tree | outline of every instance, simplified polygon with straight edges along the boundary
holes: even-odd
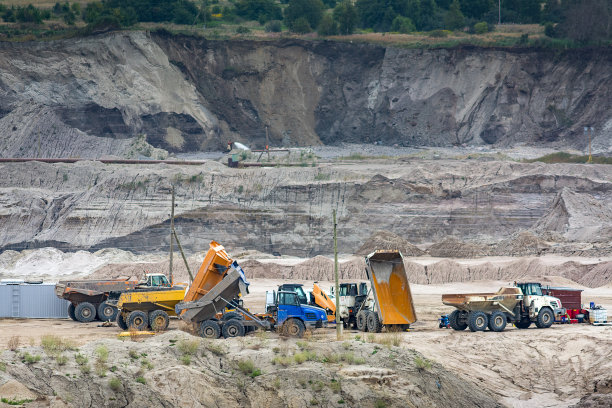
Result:
[[[457,0],[453,0],[449,8],[444,17],[444,22],[447,29],[453,30],[457,30],[463,28],[465,24],[465,18],[461,11],[459,1]]]
[[[392,23],[391,30],[395,32],[404,33],[404,34],[409,33],[415,31],[415,26],[413,22],[410,18],[401,16],[397,16]]]
[[[236,3],[236,14],[239,16],[249,20],[263,21],[263,23],[273,20],[280,20],[282,17],[282,12],[280,6],[273,0],[241,0]]]
[[[293,23],[292,27],[292,31],[302,34],[308,33],[312,31],[312,29],[308,21],[305,17],[298,17]]]
[[[407,0],[357,0],[356,7],[359,16],[361,20],[361,25],[365,28],[372,28],[377,31],[389,31],[394,18],[400,15],[404,15],[407,11]]]
[[[334,20],[333,16],[329,14],[325,14],[321,20],[318,27],[317,32],[320,36],[324,36],[337,35],[338,33],[338,23]]]
[[[612,37],[612,5],[606,0],[585,0],[581,1],[573,1],[568,4],[564,14],[564,20],[555,28],[561,35],[583,44],[611,39]]]
[[[310,29],[317,27],[323,16],[324,4],[319,0],[290,0],[289,4],[285,10],[285,20],[287,24],[292,30],[297,32],[294,25],[299,18],[304,18],[308,24]],[[300,21],[301,28],[305,28],[303,24]]]
[[[477,20],[482,20],[487,12],[493,9],[497,12],[497,2],[494,3],[493,0],[460,0],[461,11],[466,17],[471,18]]]
[[[437,16],[438,8],[434,0],[421,0],[419,4],[419,16],[416,22],[417,28],[420,30],[426,31],[436,29],[441,27],[441,21]]]
[[[349,35],[353,33],[358,21],[358,17],[356,8],[347,0],[346,0],[341,3],[334,8],[333,17],[337,21],[339,33],[343,35]]]

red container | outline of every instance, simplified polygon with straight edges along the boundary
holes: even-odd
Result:
[[[556,297],[560,299],[563,307],[569,310],[570,309],[580,309],[582,305],[581,300],[581,294],[582,290],[580,289],[566,288],[552,287],[546,286],[548,287],[542,287],[543,294]]]

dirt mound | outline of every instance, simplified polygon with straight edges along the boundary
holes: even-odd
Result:
[[[334,279],[334,261],[328,258],[321,256],[317,256],[298,264],[291,268],[290,273],[287,277],[289,279],[318,280],[325,280],[329,281]]]
[[[334,341],[322,330],[317,330],[307,340],[281,339],[276,333],[266,333],[261,336],[249,335],[243,338],[206,340],[175,330],[139,341],[127,342],[116,339],[103,339],[79,347],[78,351],[64,351],[65,363],[59,367],[54,355],[48,355],[39,347],[28,347],[15,352],[4,352],[1,357],[8,370],[0,371],[0,384],[9,381],[31,391],[42,405],[84,407],[95,406],[115,406],[180,407],[232,407],[381,406],[394,407],[449,406],[501,407],[488,392],[410,349],[393,345],[383,349],[379,344],[354,340]],[[24,352],[42,357],[35,364],[26,364],[22,356]],[[372,334],[373,338],[384,340],[388,334]],[[99,356],[102,349],[108,350],[103,361]],[[138,356],[136,363],[125,364],[131,360]],[[74,358],[81,354],[80,364]]]
[[[582,284],[589,287],[598,287],[606,285],[611,286],[612,284],[612,261],[607,262],[603,262],[595,265],[591,267],[589,271],[584,274],[578,281]]]
[[[356,257],[348,261],[344,262],[339,265],[339,274],[341,279],[367,279],[365,272],[365,261],[364,257]]]
[[[429,247],[426,252],[430,255],[434,257],[463,258],[472,258],[487,255],[489,251],[486,246],[463,242],[453,237],[449,236],[442,241],[434,244]]]
[[[357,250],[356,255],[367,255],[378,249],[398,250],[405,256],[417,257],[426,255],[426,253],[405,239],[394,233],[387,231],[381,231],[376,232],[369,237],[361,247]]]
[[[499,242],[492,251],[494,255],[507,256],[518,256],[537,255],[541,254],[550,248],[549,244],[532,233],[528,231],[522,231],[517,234],[515,234],[506,240]]]

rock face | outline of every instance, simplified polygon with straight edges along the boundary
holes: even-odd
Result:
[[[565,189],[593,200],[581,200],[580,217],[596,216],[604,208],[612,208],[612,166],[562,165],[444,160],[409,160],[334,166],[230,169],[216,162],[198,166],[158,165],[106,165],[99,162],[85,161],[74,164],[47,164],[38,162],[0,163],[0,250],[53,246],[63,250],[117,248],[139,253],[168,251],[171,189],[176,189],[176,227],[183,245],[190,253],[206,250],[211,239],[220,242],[236,253],[238,248],[305,257],[333,253],[331,209],[338,211],[338,240],[340,253],[353,254],[378,230],[389,231],[414,244],[440,241],[450,235],[460,239],[490,243],[509,239],[512,234],[531,228],[550,212],[558,195]],[[588,221],[590,226],[600,223],[601,246],[610,240],[603,232],[611,224],[606,217]],[[570,241],[576,237],[571,227],[561,238]],[[566,206],[572,219],[575,206]]]
[[[300,146],[346,142],[376,142],[414,146],[446,146],[454,144],[491,144],[500,146],[527,143],[584,149],[587,143],[582,126],[594,126],[593,152],[612,151],[612,51],[603,49],[561,52],[542,50],[505,50],[469,48],[426,50],[410,50],[374,45],[288,39],[271,41],[222,40],[213,41],[200,38],[131,32],[40,43],[0,43],[0,144],[3,156],[81,156],[120,155],[131,138],[143,133],[152,146],[175,152],[223,149],[228,140],[240,141],[253,147],[264,145],[267,125],[271,145]]]

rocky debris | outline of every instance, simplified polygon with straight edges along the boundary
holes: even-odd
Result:
[[[175,406],[208,407],[212,406],[239,407],[249,406],[300,407],[315,405],[330,407],[385,404],[390,407],[442,406],[451,404],[463,406],[501,407],[489,393],[446,370],[437,362],[426,359],[412,350],[394,346],[385,347],[352,339],[342,342],[330,341],[315,332],[305,341],[297,342],[293,339],[282,339],[273,333],[236,339],[205,340],[180,331],[170,331],[150,338],[125,341],[106,339],[89,343],[75,351],[62,351],[63,365],[57,364],[58,357],[44,352],[40,347],[25,347],[14,352],[4,351],[0,358],[7,370],[0,371],[0,382],[18,383],[40,398],[37,402],[47,406],[53,401],[76,407],[99,406],[137,406],[160,407]],[[39,361],[22,359],[26,352],[31,356],[41,356]],[[384,341],[385,334],[374,335]]]
[[[561,234],[565,238],[571,241],[596,242],[609,242],[612,235],[612,209],[611,202],[599,194],[578,193],[565,188],[556,196],[548,213],[535,223],[532,229],[538,232],[555,232]]]
[[[355,253],[357,255],[368,255],[376,250],[398,250],[405,256],[409,256],[416,257],[425,255],[425,252],[398,235],[389,231],[380,230],[373,233]]]
[[[496,255],[507,256],[518,256],[539,255],[545,252],[550,248],[550,244],[544,241],[529,231],[522,231],[517,234],[515,234],[507,239],[500,242],[493,249],[492,253]]]
[[[434,257],[461,258],[471,258],[488,255],[490,249],[483,245],[463,242],[454,237],[448,237],[443,240],[428,247],[426,252],[430,255]]]
[[[593,391],[592,392],[582,397],[578,403],[570,407],[573,408],[603,408],[612,406],[612,377],[606,376],[592,382],[589,386],[592,387],[589,391]]]

